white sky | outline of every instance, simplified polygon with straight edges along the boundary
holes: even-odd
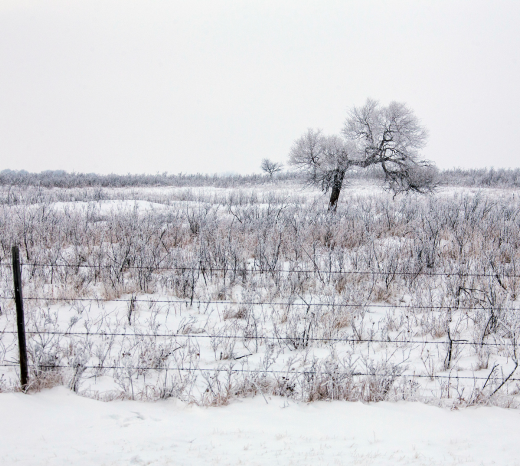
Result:
[[[363,104],[368,96],[386,104],[392,100],[407,102],[431,133],[424,155],[442,167],[520,167],[520,152],[517,140],[520,127],[520,0],[495,0],[277,1],[129,1],[48,1],[0,0],[0,168],[30,170],[60,169],[99,173],[258,172],[262,157],[284,162],[293,141],[309,127],[320,127],[330,134],[341,130],[349,106]]]

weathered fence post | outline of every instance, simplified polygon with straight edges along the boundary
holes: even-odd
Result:
[[[20,376],[22,389],[24,392],[27,388],[28,380],[28,369],[26,343],[25,328],[23,305],[21,270],[18,246],[12,246],[12,263],[15,299],[17,318],[17,325],[19,348],[20,370]]]

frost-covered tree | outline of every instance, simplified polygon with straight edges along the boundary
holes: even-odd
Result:
[[[437,172],[433,164],[420,158],[419,150],[426,144],[427,132],[413,112],[403,103],[393,102],[386,106],[382,106],[377,102],[369,99],[363,107],[355,107],[350,110],[341,135],[326,136],[319,130],[310,129],[295,142],[289,155],[289,164],[304,173],[308,182],[320,186],[324,192],[330,191],[329,211],[335,211],[346,173],[352,167],[367,168],[373,166],[381,167],[387,187],[396,194],[409,191],[423,193],[429,192],[434,188]]]
[[[283,167],[284,166],[280,163],[272,162],[272,161],[266,158],[265,157],[262,161],[261,165],[261,169],[272,178],[274,174],[281,171]]]

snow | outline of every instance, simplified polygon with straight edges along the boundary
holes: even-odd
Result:
[[[12,392],[0,393],[0,465],[25,464],[125,465],[130,464],[221,465],[392,464],[431,465],[470,464],[520,465],[520,411],[487,406],[454,410],[413,402],[364,404],[335,401],[308,404],[276,397],[235,399],[226,407],[202,407],[172,399],[157,402],[131,401],[102,402],[91,398],[125,396],[121,383],[110,371],[96,377],[88,370],[78,384],[81,397],[63,386],[26,395]],[[37,327],[52,331],[72,329],[82,335],[88,321],[92,331],[122,332],[107,352],[107,361],[124,364],[123,348],[136,348],[128,363],[139,364],[141,354],[160,355],[164,344],[196,345],[196,366],[214,370],[228,364],[259,371],[269,359],[265,343],[253,350],[249,339],[239,338],[233,347],[227,339],[210,338],[210,334],[229,336],[242,336],[245,321],[232,316],[235,304],[227,302],[191,306],[159,302],[180,299],[159,289],[152,294],[120,295],[120,299],[137,298],[130,326],[127,303],[104,301],[71,305],[47,305],[29,314],[27,329]],[[447,381],[421,378],[418,398],[456,406],[455,397],[464,393],[467,400],[473,387],[482,385],[497,361],[501,365],[502,377],[513,368],[513,360],[502,348],[491,356],[485,369],[470,345],[456,345],[457,355],[449,372],[443,367],[445,337],[436,337],[409,321],[405,310],[391,310],[384,299],[364,306],[365,328],[388,329],[386,336],[396,340],[419,339],[417,343],[400,345],[391,355],[391,363],[407,365],[406,375],[432,373],[468,377],[449,384],[447,394],[441,392]],[[103,191],[121,197],[115,200],[54,202],[49,206],[59,212],[79,214],[94,210],[100,217],[112,214],[187,212],[189,208],[214,207],[220,219],[233,217],[221,206],[228,194],[246,198],[258,195],[256,202],[232,204],[242,215],[254,209],[277,208],[295,199],[304,204],[316,200],[328,202],[319,191],[284,185],[280,187],[261,186],[238,190],[234,188],[151,188]],[[370,358],[388,358],[387,343],[312,345],[307,350],[286,348],[282,341],[270,368],[274,370],[307,370],[312,359],[343,358],[351,353]],[[454,198],[483,192],[493,201],[516,195],[515,190],[452,188],[440,188],[438,196]],[[272,336],[273,325],[278,322],[277,306],[252,305],[248,312],[264,323],[260,331]],[[345,199],[369,198],[381,188],[354,182],[346,188]],[[16,334],[4,334],[4,361],[16,360]],[[408,239],[398,236],[389,236],[373,242],[390,253]],[[148,383],[163,384],[162,374],[150,372],[134,381],[137,394]],[[0,326],[15,331],[13,303],[8,303],[0,317]],[[107,340],[98,335],[89,339],[92,349],[85,362],[96,366],[95,348],[105,349]],[[244,294],[238,287],[229,290],[228,300],[262,301],[262,296]],[[74,354],[62,357],[65,364],[72,364],[73,356],[80,353],[87,338],[77,334],[69,340],[76,345]],[[415,310],[419,324],[425,328],[441,313],[432,310],[423,313]],[[168,339],[138,338],[139,333],[183,334]],[[406,293],[390,303],[425,305]],[[192,389],[195,396],[205,393],[206,385],[200,375]],[[197,298],[213,301],[218,290],[208,287]],[[462,326],[458,338],[474,339],[474,328]],[[17,380],[18,368],[3,369],[7,381]],[[518,396],[518,385],[501,389],[509,396]],[[221,356],[226,350],[240,358],[240,364]],[[318,301],[329,296],[315,294],[304,297]],[[39,342],[34,335],[28,334],[29,345]],[[452,312],[455,324],[464,313]],[[451,244],[441,237],[440,249]],[[120,198],[125,196],[144,197],[152,200]],[[350,338],[347,327],[340,335]],[[72,373],[65,371],[65,385]],[[148,307],[147,299],[159,301]],[[432,346],[419,343],[427,339]],[[385,323],[395,319],[395,326]],[[11,209],[26,208],[20,204]],[[478,383],[470,377],[481,377]]]
[[[520,411],[491,407],[470,408],[457,411],[409,402],[367,404],[339,402],[294,403],[275,397],[264,400],[261,396],[234,402],[224,407],[205,408],[181,403],[172,399],[153,403],[133,401],[102,402],[78,396],[64,387],[58,387],[33,394],[0,393],[0,456],[2,465],[169,465],[339,465],[456,465],[516,465],[520,464]]]
[[[162,204],[140,200],[107,200],[109,201],[86,202],[82,201],[68,202],[57,202],[53,204],[54,209],[68,212],[73,211],[86,211],[89,207],[97,208],[100,214],[107,214],[113,212],[127,212],[136,209],[141,211],[145,211],[153,209],[160,210],[166,207]]]

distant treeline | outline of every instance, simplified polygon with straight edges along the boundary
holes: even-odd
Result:
[[[453,168],[455,169],[444,170],[439,172],[440,184],[451,186],[497,187],[504,188],[511,187],[520,187],[520,168],[510,169],[496,169],[492,168],[476,169],[469,169]]]
[[[159,186],[192,187],[213,186],[222,188],[268,184],[274,181],[299,181],[301,177],[298,173],[290,172],[277,173],[272,180],[268,175],[260,174],[243,175],[201,174],[131,174],[124,175],[112,174],[104,175],[92,173],[71,173],[61,170],[49,170],[38,173],[33,173],[23,170],[6,170],[0,171],[0,186],[39,186],[48,188],[101,187],[134,187]],[[504,188],[511,187],[520,187],[520,169],[496,169],[492,168],[476,169],[466,169],[457,168],[439,171],[438,180],[440,185],[449,186],[496,187]],[[358,179],[377,180],[382,179],[383,175],[379,170],[370,169],[363,171],[353,171],[348,174],[349,178]]]
[[[243,185],[256,185],[268,183],[271,181],[268,175],[258,174],[246,175],[230,174],[232,175],[206,174],[171,174],[165,173],[159,174],[129,174],[125,175],[113,174],[106,175],[91,173],[71,173],[61,170],[49,170],[38,173],[31,173],[24,170],[17,171],[11,170],[2,170],[0,174],[0,185],[7,186],[40,186],[49,188],[56,187],[63,188],[84,187],[146,187],[163,186],[186,187],[212,186],[225,188]],[[297,174],[287,172],[275,175],[276,180],[294,180],[299,178]]]

